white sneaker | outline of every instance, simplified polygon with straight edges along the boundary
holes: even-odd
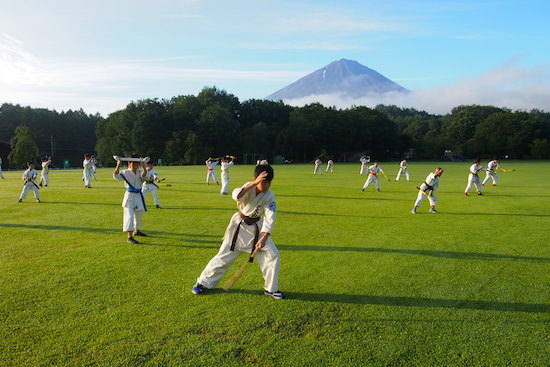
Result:
[[[411,212],[412,214],[416,214],[417,212],[416,211],[416,207],[412,209]]]

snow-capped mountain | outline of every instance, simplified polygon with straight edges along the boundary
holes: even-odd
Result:
[[[407,93],[411,92],[398,84],[385,77],[381,74],[355,61],[351,60],[342,59],[333,62],[303,77],[295,82],[268,96],[265,99],[277,101],[281,100],[285,101],[302,98],[315,95],[332,95],[336,94],[344,98],[358,98],[377,95],[382,95],[390,92]]]

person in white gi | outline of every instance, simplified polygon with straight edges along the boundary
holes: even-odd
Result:
[[[39,188],[35,181],[37,177],[38,173],[34,168],[34,162],[31,161],[27,163],[27,170],[25,170],[22,176],[23,184],[23,188],[19,198],[18,202],[22,202],[26,197],[29,191],[29,190],[33,190],[36,202],[40,203],[40,197]]]
[[[276,207],[274,195],[270,188],[273,177],[273,168],[269,165],[260,165],[255,168],[253,181],[233,190],[232,195],[233,199],[237,201],[238,212],[233,215],[226,230],[223,241],[218,253],[212,258],[198,278],[192,289],[192,294],[203,294],[206,290],[215,288],[232,264],[242,252],[247,253],[254,253],[260,267],[264,280],[264,294],[277,299],[285,299],[285,294],[279,291],[278,282],[280,263],[279,251],[269,236],[272,232],[276,215]]]
[[[0,178],[4,179],[4,178],[2,170],[2,160],[0,156]]]
[[[149,191],[152,195],[154,200],[154,204],[157,209],[161,209],[158,196],[157,189],[159,188],[157,184],[161,181],[154,167],[153,163],[150,161],[145,164],[147,173],[146,178],[142,185],[142,194],[145,200]]]
[[[214,168],[218,163],[218,159],[209,158],[209,159],[205,161],[206,167],[207,165],[207,170],[206,183],[209,184],[211,178],[217,183],[215,184],[219,184],[215,173]]]
[[[96,173],[97,165],[97,160],[95,156],[93,154],[91,157],[92,162],[91,165],[91,176],[95,182],[96,181],[97,181]]]
[[[260,162],[260,165],[269,165],[269,164],[268,160],[264,159],[263,158]]]
[[[483,182],[482,181],[482,186],[484,186],[488,182],[491,177],[492,181],[492,186],[496,186],[498,183],[498,176],[496,173],[498,169],[502,169],[497,158],[495,158],[489,162],[488,163],[486,171],[486,176]]]
[[[410,177],[407,168],[407,161],[408,160],[404,159],[400,162],[400,168],[396,177],[395,181],[399,181],[400,178],[402,174],[404,174],[408,182],[410,182]]]
[[[134,239],[133,235],[142,236],[147,236],[141,231],[142,223],[142,217],[143,211],[147,211],[141,189],[142,184],[146,179],[147,172],[143,162],[128,162],[128,169],[120,172],[121,161],[118,160],[113,175],[115,180],[124,181],[124,185],[126,189],[122,203],[123,211],[123,231],[128,233],[128,242],[134,244],[140,243]],[[140,158],[134,155],[132,158]],[[141,170],[139,168],[141,164]]]
[[[438,167],[432,172],[427,176],[424,183],[418,187],[419,190],[417,198],[411,213],[416,214],[417,210],[424,198],[428,198],[430,205],[429,213],[439,213],[435,208],[437,204],[437,199],[435,194],[435,190],[437,190],[439,183],[439,177],[443,174],[443,169]]]
[[[92,167],[93,163],[92,158],[89,154],[85,154],[84,156],[83,165],[83,179],[85,183],[85,188],[92,188],[91,185],[91,181],[92,177],[91,172],[92,174]]]
[[[468,183],[464,193],[465,196],[468,196],[468,194],[473,185],[475,185],[477,190],[477,195],[483,195],[481,191],[482,191],[482,187],[480,179],[478,174],[480,170],[484,170],[486,169],[482,167],[479,159],[476,159],[472,165],[470,166],[468,179]]]
[[[40,181],[39,185],[41,186],[43,185],[48,186],[49,182],[49,166],[52,162],[51,157],[45,157],[41,159],[42,163],[41,164],[42,167]]]
[[[312,174],[316,175],[319,172],[321,172],[321,168],[320,167],[322,163],[322,161],[318,158],[317,158],[314,163],[315,164],[314,173]]]
[[[360,175],[363,175],[363,173],[367,173],[368,175],[368,163],[370,163],[370,157],[364,156],[363,155],[360,159],[361,164]]]
[[[220,165],[221,167],[221,179],[222,183],[220,193],[222,195],[227,195],[228,193],[230,176],[229,172],[229,168],[235,163],[233,161],[235,157],[234,156],[226,155],[221,161]]]
[[[333,168],[334,163],[332,159],[329,159],[327,163],[326,173],[327,172],[331,171],[329,172],[333,173],[333,171],[334,173]]]
[[[377,176],[378,173],[384,173],[384,172],[381,167],[378,166],[378,161],[374,161],[373,165],[369,166],[368,169],[368,177],[361,191],[365,191],[373,182],[379,193],[380,191],[380,185],[379,180]]]

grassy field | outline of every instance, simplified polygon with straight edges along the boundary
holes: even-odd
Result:
[[[143,230],[148,236],[138,245],[129,245],[121,231],[123,184],[112,179],[112,169],[100,169],[93,189],[83,189],[80,170],[50,171],[51,185],[41,190],[42,204],[35,203],[31,192],[24,203],[16,203],[21,189],[21,171],[5,172],[6,180],[0,180],[0,366],[142,366],[403,366],[547,366],[550,355],[549,227],[550,215],[550,162],[507,162],[504,168],[516,168],[516,172],[500,173],[501,185],[485,187],[485,196],[463,196],[469,163],[436,163],[410,162],[411,183],[394,181],[398,163],[380,163],[392,181],[382,181],[382,192],[360,190],[366,177],[359,176],[359,164],[335,166],[335,173],[313,176],[313,165],[275,166],[274,190],[278,211],[273,238],[281,253],[280,286],[289,298],[281,302],[262,295],[263,282],[257,263],[250,267],[229,293],[217,289],[202,296],[191,295],[191,286],[210,258],[217,252],[226,226],[236,206],[230,196],[220,196],[218,185],[205,185],[205,167],[159,167],[157,171],[172,187],[162,186],[159,195],[163,209],[154,209],[150,195]],[[440,214],[428,214],[428,201],[424,202],[416,215],[410,213],[420,183],[437,164],[445,168],[438,193]],[[251,178],[253,166],[235,166],[231,173],[231,189]],[[243,254],[227,275],[231,275],[246,259]]]

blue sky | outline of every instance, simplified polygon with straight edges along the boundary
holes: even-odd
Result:
[[[177,95],[197,94],[204,86],[215,86],[237,96],[241,101],[252,98],[262,98],[333,61],[344,58],[354,60],[381,73],[415,93],[405,99],[390,95],[382,99],[342,100],[337,96],[317,96],[321,102],[342,107],[352,104],[374,105],[382,103],[413,107],[435,113],[446,113],[459,104],[487,104],[525,110],[536,108],[550,111],[550,0],[417,1],[413,0],[347,1],[182,0],[178,1],[106,0],[83,1],[75,0],[26,1],[0,0],[0,103],[5,102],[61,110],[82,108],[88,113],[100,112],[104,116],[126,106],[130,101],[145,98],[170,98]],[[292,101],[296,105],[311,101]]]

